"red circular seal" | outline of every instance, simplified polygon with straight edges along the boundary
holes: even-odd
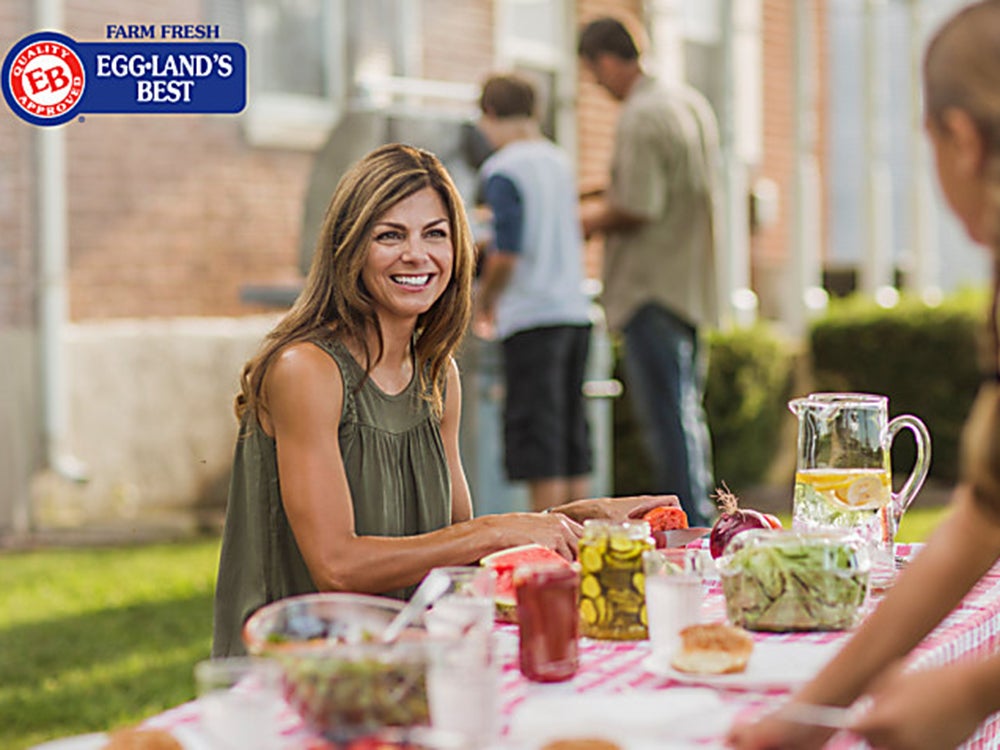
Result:
[[[85,84],[84,64],[73,49],[59,41],[49,39],[34,41],[19,51],[10,63],[8,84],[12,99],[26,114],[41,119],[62,118],[79,103]]]

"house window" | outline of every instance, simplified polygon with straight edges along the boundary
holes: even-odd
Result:
[[[240,2],[249,61],[249,98],[244,120],[248,139],[255,145],[310,149],[318,148],[351,104],[379,104],[379,96],[372,94],[370,82],[390,80],[397,76],[419,76],[419,39],[412,30],[419,27],[419,4],[406,0],[215,0],[221,7]]]
[[[244,121],[247,138],[253,145],[310,149],[318,147],[342,114],[346,99],[347,80],[346,29],[346,0],[243,0],[250,88]]]
[[[575,153],[575,138],[576,134],[574,104],[576,79],[575,72],[575,35],[576,21],[574,4],[565,0],[498,0],[496,7],[496,48],[499,67],[518,70],[532,80],[538,91],[541,121],[543,132],[558,142],[570,153]]]

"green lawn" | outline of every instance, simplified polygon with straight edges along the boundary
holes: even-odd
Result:
[[[218,539],[175,544],[111,549],[46,550],[0,555],[0,749],[21,750],[46,739],[128,725],[194,697],[192,666],[210,653],[212,597],[218,554]]]
[[[0,749],[22,750],[46,739],[130,725],[193,697],[192,665],[209,655],[212,612],[211,603],[218,553],[218,539],[162,545],[108,549],[63,549],[0,554]],[[920,541],[940,519],[943,509],[909,511],[900,532],[900,541]]]

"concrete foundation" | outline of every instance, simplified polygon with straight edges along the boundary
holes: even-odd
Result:
[[[0,502],[0,529],[15,536],[19,533],[44,534],[65,529],[83,533],[117,532],[131,536],[148,536],[156,530],[187,534],[216,521],[223,511],[237,426],[232,407],[242,364],[250,357],[278,317],[269,315],[240,318],[201,318],[129,320],[67,325],[64,343],[69,374],[67,451],[82,463],[86,480],[73,481],[44,468],[29,472],[29,497],[26,522],[16,523],[17,503]],[[15,460],[14,474],[25,474],[26,460],[4,450],[8,463]],[[35,393],[18,378],[5,386]]]

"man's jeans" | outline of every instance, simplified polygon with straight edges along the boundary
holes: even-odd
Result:
[[[698,337],[695,329],[659,305],[650,303],[641,307],[624,328],[625,345],[624,374],[630,400],[643,433],[654,473],[654,492],[679,496],[691,526],[706,526],[715,515],[710,495],[713,489],[710,436],[703,404],[703,386],[707,361],[699,354]]]

